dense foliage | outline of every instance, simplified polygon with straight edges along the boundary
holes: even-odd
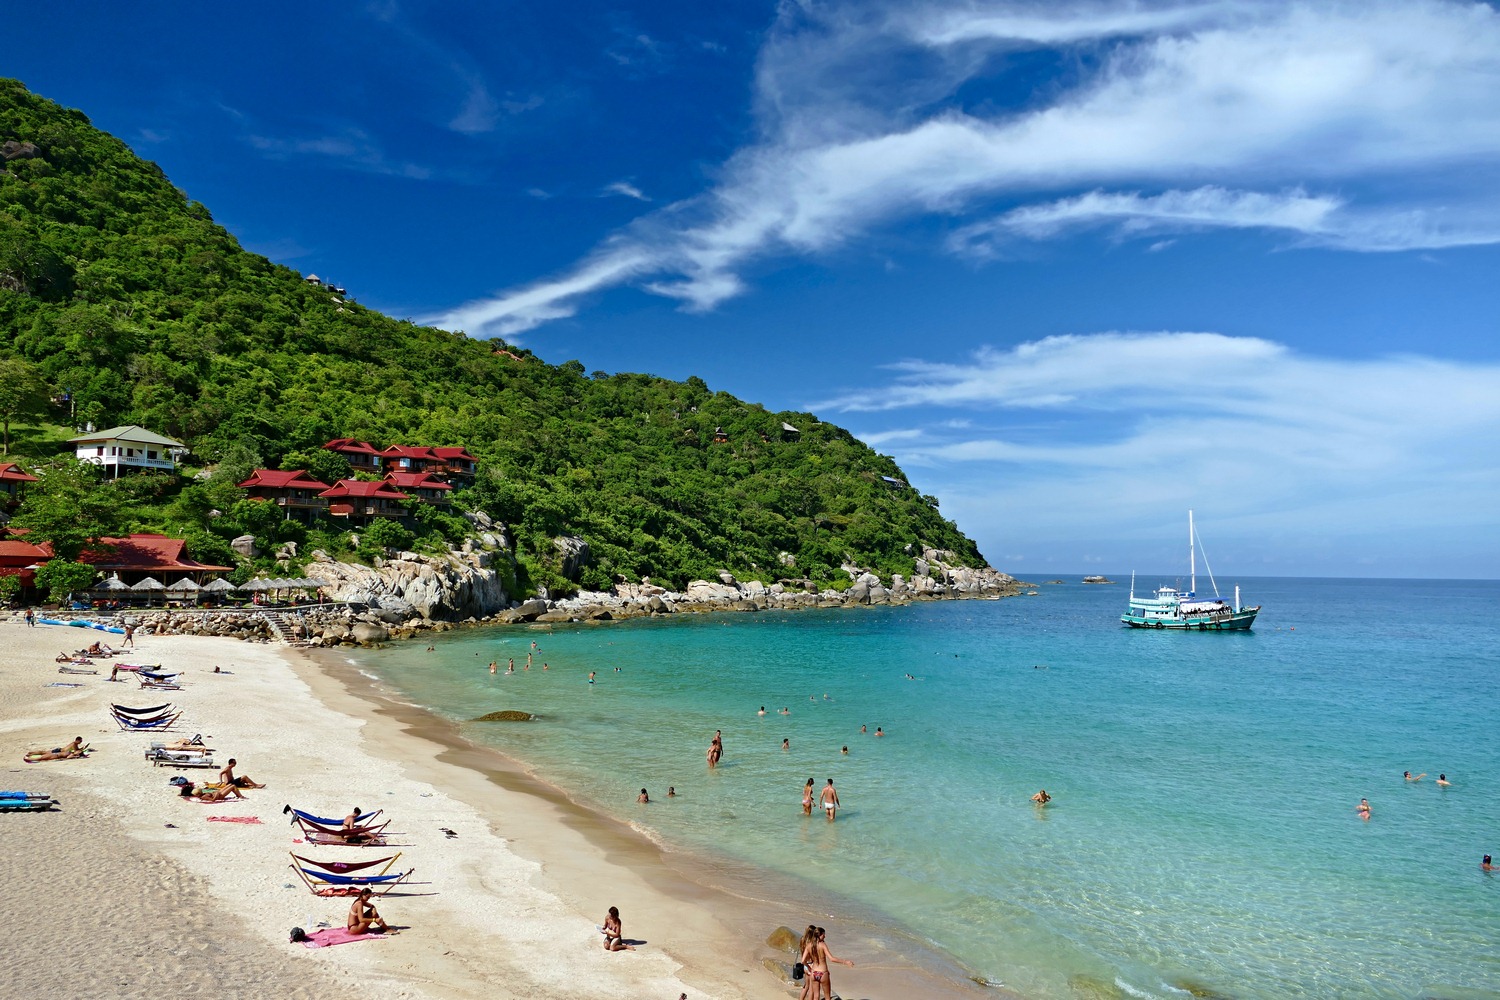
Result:
[[[0,358],[28,362],[51,389],[53,424],[102,427],[134,422],[189,443],[197,460],[239,471],[252,461],[287,468],[310,466],[324,440],[347,436],[384,444],[464,445],[482,460],[481,479],[469,498],[512,526],[524,562],[543,569],[554,560],[553,536],[580,533],[593,549],[582,583],[599,587],[618,574],[678,585],[724,568],[756,577],[803,576],[831,582],[846,558],[887,573],[912,571],[912,556],[923,544],[955,551],[960,562],[984,563],[973,543],[906,484],[895,463],[809,413],[774,413],[709,388],[697,377],[680,383],[642,374],[587,373],[580,362],[548,365],[525,350],[387,318],[248,251],[148,163],[76,112],[31,94],[19,82],[0,80],[0,142],[19,152],[0,169]],[[231,477],[162,493],[152,516],[159,527],[197,534],[195,555],[221,559],[228,522],[209,531],[208,510],[218,509],[239,526],[251,513],[235,509]],[[25,432],[36,394],[28,390],[4,408],[17,446],[35,456],[58,450],[56,443]]]

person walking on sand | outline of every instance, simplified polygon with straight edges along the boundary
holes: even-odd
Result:
[[[830,776],[820,795],[820,802],[826,813],[829,822],[834,822],[836,813],[840,805],[838,794],[835,788],[833,780]]]
[[[820,987],[822,1000],[830,1000],[833,996],[829,966],[833,963],[843,964],[852,968],[855,962],[833,956],[826,943],[826,932],[824,928],[817,927],[817,940],[812,953],[813,962],[807,963],[808,978],[813,981],[815,988]]]
[[[620,915],[617,907],[609,906],[608,913],[601,929],[604,936],[604,951],[635,950],[634,946],[625,943],[622,937],[622,927]]]
[[[126,624],[124,628],[124,637],[122,642],[122,646],[134,646],[134,642],[135,624]]]
[[[818,983],[822,980],[815,981],[810,973],[811,965],[816,954],[817,936],[818,928],[810,923],[802,936],[798,949],[798,960],[803,966],[803,986],[800,1000],[817,1000]]]
[[[25,624],[29,627],[35,627],[35,613],[30,607],[25,610],[24,616]]]
[[[814,800],[814,779],[809,776],[803,789],[802,803],[804,815],[811,816]]]

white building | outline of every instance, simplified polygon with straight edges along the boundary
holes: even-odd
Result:
[[[76,447],[76,457],[80,460],[102,466],[110,472],[111,477],[118,477],[122,471],[175,471],[177,457],[187,452],[186,445],[135,425],[124,425],[68,439]]]

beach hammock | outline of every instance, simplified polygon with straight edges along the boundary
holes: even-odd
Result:
[[[291,822],[296,822],[298,818],[327,827],[339,828],[345,820],[341,818],[328,818],[315,815],[286,805],[283,810],[284,814],[289,814],[294,817]],[[373,811],[359,814],[355,818],[356,825],[367,825],[384,810],[378,809]]]
[[[170,728],[180,716],[181,711],[149,718],[141,718],[112,712],[112,716],[121,730],[160,730]]]
[[[389,870],[401,856],[399,852],[395,855],[367,862],[321,862],[292,854],[293,862],[291,866],[314,894],[321,896],[355,896],[364,888],[370,888],[375,895],[383,895],[414,873],[414,868],[402,873],[389,874]],[[368,872],[378,866],[382,866],[369,874],[355,874],[361,872]]]
[[[320,822],[307,818],[293,809],[292,823],[296,825],[308,842],[334,846],[380,846],[383,842],[382,835],[390,820],[377,824],[360,824],[351,829],[343,829],[342,821],[332,820]]]
[[[164,713],[173,707],[170,702],[162,705],[143,708],[134,708],[111,703],[113,713],[139,717],[156,716]]]

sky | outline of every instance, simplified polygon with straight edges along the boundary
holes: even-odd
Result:
[[[73,108],[153,161],[253,252],[345,286],[361,303],[396,316],[522,344],[550,362],[688,378],[774,409],[811,410],[896,459],[919,492],[933,495],[997,567],[1031,580],[1082,572],[1182,575],[1189,507],[1221,585],[1252,576],[1497,578],[1500,553],[1500,15],[1493,4],[1432,0],[1136,2],[916,0],[507,4],[390,0],[365,4],[124,5],[71,3],[68,18],[35,3],[8,11],[2,74]]]

